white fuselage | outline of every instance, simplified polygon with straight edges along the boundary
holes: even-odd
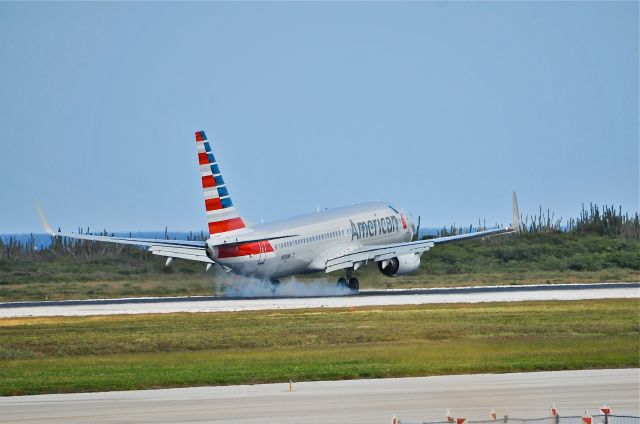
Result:
[[[244,231],[269,240],[264,242],[249,243],[231,248],[219,248],[215,261],[229,268],[235,273],[263,278],[278,278],[290,275],[323,271],[327,260],[338,255],[363,246],[381,245],[409,241],[413,237],[414,229],[407,217],[401,210],[382,202],[371,202],[314,213],[251,226]],[[295,234],[295,237],[279,238],[276,237]],[[208,240],[215,243],[215,235]]]

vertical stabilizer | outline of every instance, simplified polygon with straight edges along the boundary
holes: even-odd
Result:
[[[217,162],[214,156],[209,142],[204,131],[197,131],[195,135],[203,191],[209,232],[212,235],[240,229],[245,227],[245,223],[235,209],[232,202],[226,185],[223,179]]]

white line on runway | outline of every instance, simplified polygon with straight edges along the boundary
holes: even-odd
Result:
[[[129,303],[75,303],[46,305],[42,303],[34,306],[6,307],[0,306],[0,318],[38,316],[79,316],[125,314],[192,312],[227,312],[257,310],[284,309],[358,307],[367,306],[445,303],[510,302],[519,301],[604,299],[608,298],[640,298],[640,289],[637,283],[623,284],[618,283],[617,286],[604,284],[593,287],[589,285],[572,285],[572,289],[557,288],[552,285],[512,286],[504,291],[504,286],[495,288],[477,287],[475,291],[469,291],[470,288],[450,289],[417,289],[407,290],[408,294],[400,293],[396,290],[391,293],[382,293],[360,296],[314,297],[308,298],[267,298],[229,299],[221,298],[201,300],[177,300],[165,302],[157,301],[147,303],[133,300]]]
[[[388,423],[394,414],[405,421],[443,421],[447,407],[456,416],[463,415],[471,420],[487,420],[493,407],[500,416],[507,414],[512,417],[532,418],[549,416],[551,403],[555,403],[561,416],[580,415],[587,409],[595,413],[605,403],[612,407],[615,415],[640,415],[640,369],[616,369],[503,374],[489,374],[366,380],[307,382],[294,384],[294,392],[289,392],[287,383],[244,386],[206,387],[118,392],[43,395],[0,398],[0,422],[5,423],[72,423],[76,422],[109,423],[166,423],[170,422],[215,423]]]

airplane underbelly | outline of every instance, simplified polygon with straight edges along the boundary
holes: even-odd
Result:
[[[264,258],[257,255],[253,255],[232,259],[218,260],[219,263],[228,267],[236,274],[260,278],[275,278],[294,274],[307,273],[310,260],[299,255],[297,257],[293,252],[281,255],[274,252],[268,252]]]

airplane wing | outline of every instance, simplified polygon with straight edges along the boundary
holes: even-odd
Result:
[[[481,237],[485,237],[514,232],[515,230],[501,228],[465,234],[429,239],[410,242],[381,245],[364,246],[354,250],[344,255],[334,257],[326,261],[326,273],[342,269],[349,268],[357,269],[361,264],[371,262],[377,262],[412,253],[417,254],[421,254],[429,250],[436,245],[439,244]]]
[[[200,241],[174,240],[158,239],[133,238],[112,236],[105,236],[86,234],[54,232],[49,225],[42,209],[38,201],[36,199],[36,205],[43,228],[49,234],[55,237],[66,237],[90,241],[105,242],[140,246],[146,247],[152,254],[167,257],[198,261],[210,264],[216,263],[206,255],[206,241]],[[212,246],[232,245],[293,237],[297,235],[262,236],[261,234],[241,231],[234,235],[222,237],[213,240]]]
[[[58,237],[66,237],[91,241],[115,243],[120,244],[135,245],[145,247],[154,255],[198,261],[208,263],[216,263],[206,256],[206,245],[205,241],[168,240],[160,239],[150,239],[101,236],[86,234],[55,232],[49,232],[50,235]]]
[[[36,199],[36,205],[43,228],[49,234],[55,237],[66,237],[84,240],[141,246],[146,248],[155,255],[192,260],[213,264],[215,262],[208,258],[206,254],[206,243],[202,241],[173,240],[115,237],[85,234],[54,232],[48,223],[39,202]]]
[[[331,258],[326,261],[325,270],[326,273],[342,269],[349,268],[357,269],[362,265],[371,262],[377,262],[412,253],[417,254],[421,254],[429,250],[436,245],[446,243],[459,241],[473,238],[486,237],[516,232],[520,231],[520,218],[515,191],[512,195],[512,226],[507,228],[498,228],[470,233],[409,242],[381,245],[364,246],[340,255]]]
[[[92,241],[134,245],[145,247],[154,255],[198,261],[208,263],[216,263],[209,258],[206,254],[206,241],[200,241],[173,240],[159,239],[151,239],[119,237],[72,233],[54,232],[47,232],[53,236],[66,237]],[[215,241],[212,246],[232,245],[279,239],[293,237],[297,237],[294,235],[284,235],[286,236],[265,237],[251,236],[253,237],[240,236],[232,238],[227,238]]]

